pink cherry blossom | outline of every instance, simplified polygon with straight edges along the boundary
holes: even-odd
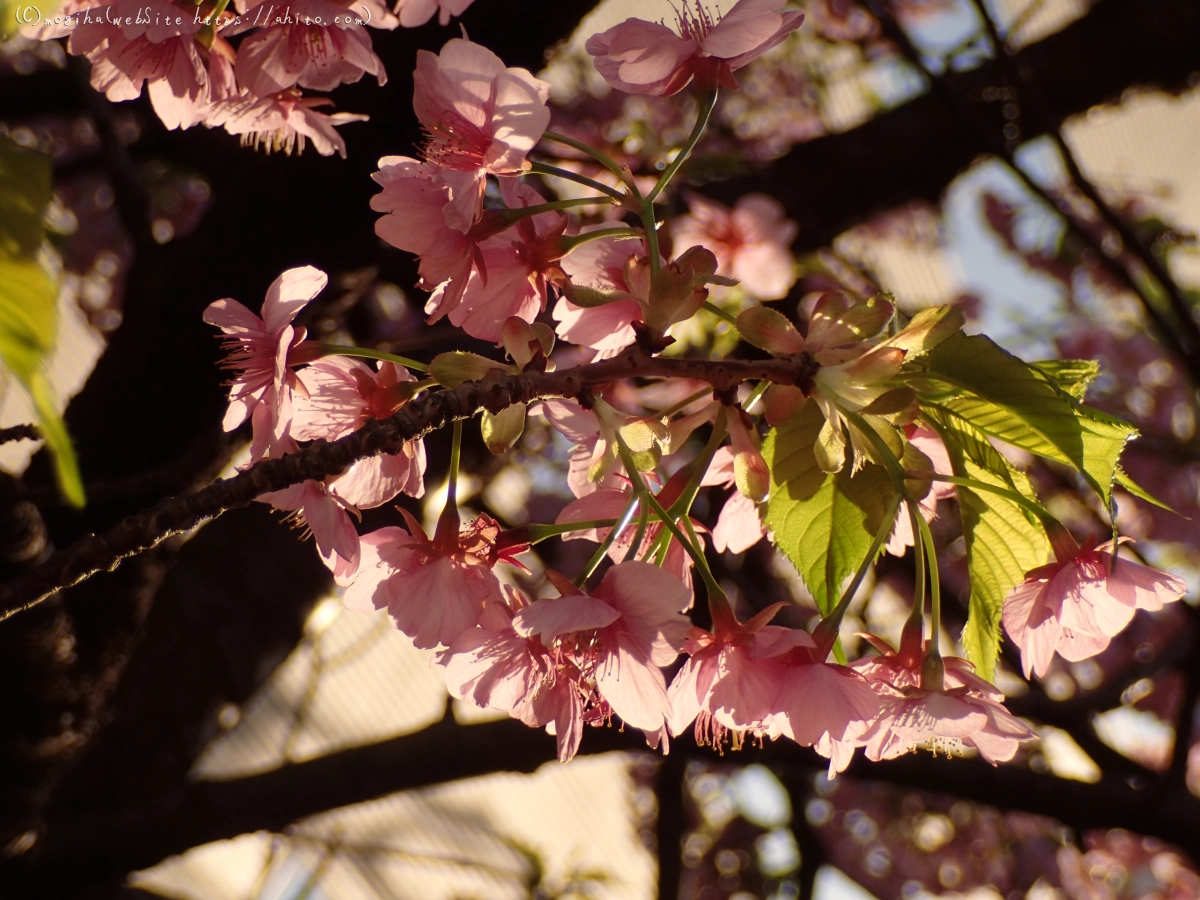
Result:
[[[546,646],[556,641],[569,652],[581,655],[601,697],[626,723],[649,732],[659,732],[666,720],[668,709],[665,680],[659,668],[675,661],[691,623],[681,611],[691,604],[691,592],[679,579],[660,568],[647,563],[630,561],[611,567],[591,596],[575,593],[553,599],[540,599],[514,616],[513,629],[525,638],[537,635]]]
[[[372,210],[388,213],[376,222],[375,230],[380,237],[397,248],[420,256],[420,287],[437,295],[437,302],[431,302],[433,321],[459,305],[473,269],[483,259],[473,238],[447,225],[443,211],[450,202],[450,190],[442,178],[442,170],[431,164],[405,157],[390,156],[379,159],[379,170],[371,175],[384,189],[370,199]]]
[[[921,672],[925,645],[917,629],[906,629],[899,652],[874,635],[863,635],[882,655],[858,660],[851,665],[870,682],[882,699],[882,710],[872,726],[856,738],[870,760],[891,759],[909,752],[921,744],[955,753],[963,747],[973,747],[991,764],[1012,759],[1020,743],[1034,739],[1037,735],[1002,707],[1004,696],[992,685],[975,675],[969,662],[955,657],[944,658],[944,690],[921,688]]]
[[[348,577],[360,563],[359,536],[346,510],[358,511],[334,494],[321,482],[310,480],[279,491],[259,495],[256,500],[269,503],[276,509],[294,512],[296,521],[311,532],[324,562],[337,578]]]
[[[563,340],[595,349],[599,358],[609,358],[634,342],[636,335],[631,323],[641,321],[641,307],[633,296],[597,307],[585,308],[577,306],[564,297],[560,298],[552,313],[558,323],[556,332]],[[571,283],[606,292],[630,292],[624,273],[626,265],[643,251],[641,241],[625,238],[609,237],[587,242],[573,249],[560,263]]]
[[[767,624],[785,604],[779,602],[760,612],[745,623],[738,622],[731,613],[716,616],[712,633],[693,627],[688,633],[684,650],[690,657],[674,678],[668,692],[670,711],[668,723],[671,734],[679,736],[694,720],[697,743],[720,747],[729,738],[735,750],[741,746],[747,734],[759,739],[765,736],[775,737],[780,733],[777,702],[784,674],[781,657],[793,648],[815,646],[807,632]]]
[[[451,202],[444,211],[448,225],[465,233],[480,216],[486,174],[515,175],[527,170],[526,156],[548,127],[550,115],[547,105],[550,86],[521,68],[507,68],[493,52],[468,40],[456,38],[448,41],[439,54],[418,50],[414,82],[414,109],[428,137],[423,149],[426,160],[443,168],[443,181],[449,188]]]
[[[610,85],[624,92],[665,96],[676,93],[694,79],[703,89],[713,89],[718,84],[735,89],[738,85],[732,73],[779,43],[800,26],[804,17],[799,11],[783,11],[784,0],[738,0],[723,17],[717,19],[697,0],[693,11],[683,4],[677,19],[678,35],[664,24],[632,18],[588,39],[585,50],[595,58],[596,68]]]
[[[444,26],[448,25],[451,17],[461,16],[474,0],[398,0],[395,9],[401,25],[406,28],[419,27],[429,21],[436,11],[439,16],[439,25]]]
[[[288,270],[274,281],[268,290],[260,318],[234,299],[222,299],[209,305],[203,315],[204,322],[219,327],[225,334],[223,345],[228,354],[222,365],[236,372],[230,386],[230,404],[223,421],[223,428],[229,432],[253,416],[254,436],[251,451],[251,460],[257,460],[270,450],[274,456],[282,455],[291,419],[291,392],[297,381],[292,366],[313,358],[304,343],[305,329],[292,327],[293,318],[327,285],[327,275],[316,268],[307,266]]]
[[[594,462],[598,462],[597,449],[600,442],[600,424],[594,412],[583,409],[577,402],[562,400],[548,400],[542,402],[537,408],[554,428],[574,444],[568,459],[567,483],[573,494],[578,498],[594,492],[602,487],[619,489],[623,483],[615,470],[609,470],[599,481],[592,481],[588,474]]]
[[[727,499],[718,516],[718,520],[712,531],[713,546],[719,552],[743,553],[765,536],[766,530],[762,525],[757,503],[735,489]],[[702,486],[712,486],[735,487],[734,458],[732,448],[722,446],[717,451],[702,481]]]
[[[479,707],[502,710],[532,727],[543,727],[557,738],[559,760],[566,763],[576,754],[581,740],[585,703],[594,698],[581,682],[582,675],[573,662],[561,653],[551,653],[537,636],[521,637],[513,628],[512,617],[530,604],[525,597],[511,588],[506,588],[506,604],[487,601],[478,627],[463,632],[437,659],[445,668],[450,693]]]
[[[328,156],[336,152],[343,158],[347,157],[345,143],[335,127],[351,122],[366,121],[368,117],[362,114],[340,113],[328,114],[318,111],[318,107],[333,105],[328,98],[306,98],[294,87],[277,93],[261,97],[248,92],[215,104],[204,119],[207,126],[223,127],[228,133],[241,136],[241,145],[265,148],[266,152],[281,151],[288,155],[295,151],[301,153],[310,139],[320,155]]]
[[[480,620],[486,601],[504,602],[499,583],[491,568],[504,556],[496,551],[497,525],[484,514],[459,534],[455,542],[431,541],[412,516],[401,510],[408,522],[409,532],[392,525],[361,537],[362,555],[356,571],[342,582],[349,582],[344,598],[347,608],[365,611],[387,608],[396,627],[423,649],[450,645],[465,631],[474,627]]]
[[[639,322],[650,335],[661,338],[674,324],[688,320],[701,308],[708,295],[707,285],[711,283],[732,284],[730,280],[716,274],[716,257],[704,247],[692,246],[672,260],[662,262],[659,273],[652,280],[649,256],[638,255],[642,245],[601,239],[585,245],[563,259],[562,268],[570,280],[563,287],[564,296],[553,311],[558,323],[557,334],[565,340],[597,349],[597,359],[613,356],[637,337]],[[589,305],[576,290],[584,288],[590,295],[603,294],[600,305]],[[671,338],[662,342],[663,348],[671,343]],[[573,295],[580,304],[570,301]]]
[[[112,102],[138,98],[145,83],[155,112],[169,129],[187,129],[203,120],[213,99],[207,64],[208,53],[194,38],[203,26],[192,8],[179,7],[165,0],[116,0],[105,14],[77,24],[67,45],[70,53],[87,57],[92,64],[91,84]]]
[[[459,305],[451,306],[444,297],[437,294],[430,298],[425,312],[432,313],[430,322],[447,313],[451,323],[477,338],[498,342],[505,322],[512,315],[530,323],[545,309],[548,293],[548,280],[561,281],[564,277],[557,261],[562,257],[561,242],[567,223],[566,215],[556,212],[546,212],[521,219],[512,227],[483,241],[479,246],[480,264],[468,280]],[[546,201],[531,187],[506,178],[501,183],[501,195],[510,209],[539,205]]]
[[[290,0],[287,21],[272,23],[243,39],[238,48],[235,68],[238,83],[252,94],[266,96],[296,86],[318,91],[329,91],[341,84],[358,82],[364,74],[374,75],[380,87],[387,83],[387,78],[382,62],[373,51],[368,31],[354,22],[347,8],[330,0]],[[253,5],[245,16],[244,24],[231,26],[227,31],[227,35],[250,29],[255,22]]]
[[[748,194],[740,198],[733,209],[693,193],[688,198],[689,214],[676,219],[672,226],[673,238],[679,246],[699,245],[708,249],[717,257],[719,272],[737,280],[746,292],[761,300],[778,300],[784,298],[796,280],[795,263],[789,248],[797,233],[797,223],[787,219],[783,206],[777,201],[763,194]]]
[[[303,389],[294,395],[291,435],[297,440],[335,440],[353,432],[370,420],[387,418],[403,405],[412,394],[404,388],[417,380],[405,369],[391,362],[381,362],[378,373],[361,361],[333,355],[319,360],[296,374]],[[343,502],[360,509],[373,508],[389,501],[401,492],[420,498],[424,493],[423,475],[426,461],[423,439],[405,442],[402,452],[395,454],[379,454],[358,460],[341,475],[329,481],[330,491]]]
[[[831,774],[849,763],[849,754],[838,752],[839,746],[852,741],[866,731],[879,712],[880,704],[878,697],[864,678],[852,669],[823,661],[824,653],[801,645],[783,657],[784,674],[776,704],[778,708],[778,726],[783,734],[803,746],[814,746],[818,751],[832,759]]]
[[[1092,657],[1106,648],[1112,638],[1128,625],[1136,609],[1159,610],[1165,602],[1177,601],[1187,589],[1185,580],[1126,559],[1116,559],[1113,541],[1096,546],[1095,538],[1090,536],[1072,557],[1060,550],[1059,561],[1027,572],[1026,579],[1009,593],[1004,602],[1002,620],[1006,631],[1020,649],[1024,674],[1045,677],[1055,652],[1072,662]]]
[[[918,425],[905,428],[909,444],[926,455],[932,463],[934,473],[950,476],[954,474],[944,443],[936,433],[924,426]],[[914,545],[912,522],[906,501],[901,503],[894,528],[885,547],[888,554],[904,557],[907,548]],[[933,481],[927,495],[918,501],[919,512],[926,522],[930,522],[937,516],[937,505],[939,500],[953,497],[955,490],[953,485],[945,482]]]

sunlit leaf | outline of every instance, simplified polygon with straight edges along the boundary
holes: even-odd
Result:
[[[764,521],[773,534],[776,544],[796,567],[823,613],[831,611],[843,584],[865,560],[886,513],[894,489],[883,468],[869,463],[852,476],[848,468],[832,475],[821,470],[813,449],[825,420],[816,404],[810,402],[794,417],[768,433],[762,451],[771,473],[771,488]]]
[[[1007,353],[986,337],[957,334],[943,342],[928,355],[928,371],[965,390],[957,396],[939,402],[982,432],[1047,459],[1069,465],[1081,472],[1109,507],[1119,457],[1127,441],[1138,433],[1133,426],[1074,401],[1019,359]]]
[[[967,557],[970,591],[968,619],[962,635],[965,651],[981,676],[992,681],[999,649],[1001,615],[1004,598],[1023,579],[1026,572],[1046,562],[1049,546],[1043,528],[1030,513],[1011,500],[989,492],[956,485]],[[943,439],[956,475],[1017,491],[1032,498],[1033,492],[1025,475],[1010,465],[992,448],[983,434],[953,415],[931,415],[930,419]]]
[[[1030,363],[1032,367],[1076,400],[1082,401],[1091,382],[1098,376],[1100,369],[1099,363],[1094,360],[1048,360]]]
[[[44,241],[43,214],[51,196],[50,165],[48,156],[20,148],[6,138],[0,138],[0,360],[28,391],[38,415],[40,428],[54,457],[59,486],[70,504],[82,507],[85,496],[72,446],[42,367],[54,348],[57,312],[57,286],[37,256]]]

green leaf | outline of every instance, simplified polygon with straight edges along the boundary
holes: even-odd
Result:
[[[86,499],[82,481],[72,443],[64,423],[56,411],[53,393],[43,373],[39,370],[35,372],[29,386],[31,397],[38,414],[40,428],[46,443],[52,452],[58,485],[65,499],[72,505],[80,508],[84,506]]]
[[[774,534],[775,543],[795,565],[823,614],[828,614],[839,598],[840,590],[866,558],[895,489],[883,468],[869,463],[853,476],[847,468],[835,474],[822,471],[814,454],[814,445],[825,421],[816,403],[808,402],[799,414],[768,433],[762,451],[771,473],[771,490],[767,501],[765,522]]]
[[[900,332],[881,343],[887,346],[897,347],[906,351],[906,359],[912,359],[929,352],[952,335],[960,331],[965,319],[963,312],[957,307],[942,306],[926,308],[918,312]]]
[[[9,258],[35,258],[44,240],[44,212],[52,198],[52,187],[50,161],[45,154],[23,148],[6,137],[0,137],[0,254]]]
[[[999,648],[1002,608],[1005,597],[1023,579],[1026,572],[1047,562],[1049,547],[1044,528],[1021,506],[1002,496],[956,484],[967,556],[970,590],[968,619],[962,635],[964,649],[981,677],[993,680]],[[943,439],[956,475],[1015,490],[1032,498],[1033,492],[1025,475],[1011,466],[990,445],[983,434],[964,421],[952,415],[930,415],[932,423]]]
[[[1138,433],[1133,426],[1081,404],[1049,382],[1043,376],[984,336],[955,335],[938,345],[927,357],[927,372],[963,389],[963,393],[940,404],[987,434],[1042,457],[1074,467],[1083,474],[1109,508],[1119,457],[1126,443]]]
[[[1160,508],[1173,513],[1188,521],[1192,520],[1149,492],[1132,479],[1122,468],[1118,466],[1116,477],[1116,483],[1133,496]]]
[[[1044,376],[1059,388],[1072,396],[1075,400],[1082,401],[1091,382],[1098,376],[1100,369],[1099,363],[1094,360],[1064,360],[1058,359],[1030,363],[1031,367]]]
[[[37,257],[45,239],[43,220],[45,207],[51,200],[50,160],[45,155],[21,148],[7,139],[0,137],[0,360],[30,393],[46,443],[53,455],[60,489],[72,505],[83,506],[84,494],[78,466],[67,431],[56,409],[53,393],[42,367],[54,347],[57,319],[57,285]]]

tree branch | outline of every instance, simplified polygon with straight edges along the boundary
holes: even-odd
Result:
[[[650,357],[633,345],[617,357],[557,372],[531,372],[505,377],[498,368],[478,382],[467,382],[455,389],[430,393],[404,407],[388,419],[371,422],[355,433],[333,442],[319,441],[285,458],[262,461],[236,476],[215,483],[192,494],[162,500],[152,508],[130,516],[100,535],[88,535],[28,573],[0,588],[0,621],[35,605],[55,591],[77,584],[99,571],[114,569],[123,559],[152,548],[168,536],[181,533],[225,511],[248,504],[258,496],[309,480],[321,480],[341,473],[357,460],[379,454],[400,453],[403,444],[455,420],[470,418],[483,408],[494,413],[513,404],[545,398],[585,396],[595,386],[627,377],[677,377],[703,381],[724,392],[744,381],[765,381],[808,387],[817,366],[806,354],[795,360],[693,360]]]
[[[554,739],[515,720],[463,726],[447,719],[416,733],[236,780],[194,783],[185,789],[116,809],[57,820],[29,874],[39,879],[86,878],[88,872],[120,875],[198,845],[258,830],[280,831],[301,818],[411,789],[497,772],[531,772],[556,758]],[[1140,788],[1114,778],[1090,784],[1038,773],[1017,764],[993,767],[977,759],[947,759],[917,753],[875,764],[858,755],[846,775],[957,796],[1004,810],[1018,810],[1049,816],[1077,829],[1119,827],[1172,842],[1194,856],[1200,855],[1200,837],[1193,826],[1200,817],[1200,799],[1169,786]],[[681,765],[689,759],[769,765],[787,784],[810,783],[813,773],[827,768],[827,760],[784,739],[730,757],[695,745],[689,733],[672,741],[671,755]],[[642,733],[609,728],[588,728],[580,754],[645,750]]]

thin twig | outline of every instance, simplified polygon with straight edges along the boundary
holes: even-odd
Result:
[[[1072,215],[1065,197],[1060,199],[1044,188],[1019,166],[1004,137],[980,115],[969,98],[947,77],[935,77],[925,64],[920,53],[891,13],[885,0],[872,0],[871,7],[886,36],[898,46],[906,59],[923,73],[953,111],[974,130],[988,151],[1005,162],[1028,190],[1060,214],[1070,229],[1107,263],[1115,276],[1140,299],[1160,338],[1174,353],[1195,383],[1200,383],[1200,344],[1193,348],[1186,339],[1191,333],[1181,334],[1177,326],[1166,317],[1129,271],[1106,253],[1100,241]]]
[[[719,391],[728,391],[742,382],[763,380],[809,388],[818,366],[808,358],[752,361],[733,360],[717,361],[655,358],[634,346],[610,359],[552,373],[531,372],[507,377],[498,368],[480,381],[468,382],[455,389],[430,393],[408,404],[390,418],[371,422],[358,431],[334,442],[320,441],[284,458],[261,461],[240,474],[184,496],[165,498],[152,508],[128,517],[100,535],[86,536],[21,577],[0,587],[0,621],[39,603],[55,591],[77,584],[99,571],[114,569],[121,560],[148,550],[170,535],[182,533],[230,509],[247,505],[258,496],[309,480],[321,480],[345,471],[354,461],[381,453],[398,454],[405,443],[454,421],[469,418],[484,408],[495,413],[515,403],[553,397],[579,397],[595,386],[626,377],[665,377],[703,380]]]
[[[1074,154],[1068,145],[1028,71],[1017,64],[1008,51],[1007,39],[1001,37],[982,0],[972,0],[994,47],[997,59],[1004,68],[1018,93],[1018,102],[1032,111],[1041,129],[1053,140],[1063,161],[1072,186],[1088,199],[1106,225],[1120,236],[1125,249],[1132,254],[1158,283],[1165,295],[1186,337],[1186,347],[1192,355],[1200,351],[1200,325],[1195,320],[1190,305],[1160,259],[1140,241],[1130,224],[1110,206],[1083,173]],[[1102,247],[1093,241],[1093,246],[1106,258],[1115,262],[1120,253],[1105,253]],[[1135,288],[1145,305],[1151,302],[1144,292]],[[1126,276],[1132,282],[1132,277],[1128,272]]]
[[[26,440],[37,441],[42,439],[42,435],[39,429],[35,425],[29,424],[20,424],[8,428],[0,429],[0,444],[22,440]]]

